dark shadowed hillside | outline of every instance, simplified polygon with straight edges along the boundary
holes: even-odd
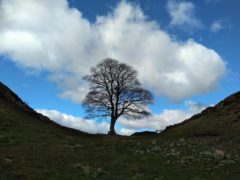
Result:
[[[47,117],[35,111],[24,102],[11,90],[3,84],[0,81],[0,117],[2,118],[2,122],[4,118],[11,119],[11,116],[15,116],[14,115],[18,118],[22,119],[22,116],[25,116],[29,117],[24,120],[31,118],[30,121],[26,122],[22,120],[17,121],[17,119],[12,118],[12,122],[8,120],[8,123],[12,123],[19,124],[29,123],[28,126],[34,123],[40,123],[40,127],[42,126],[53,127],[58,129],[62,129],[65,131],[73,132],[81,134],[88,134],[73,129],[64,127],[54,122]]]
[[[91,135],[57,125],[46,117],[35,112],[28,106],[15,94],[0,82],[0,179],[69,179],[176,179],[180,180],[205,179],[240,179],[240,164],[239,117],[239,93],[233,95],[220,103],[215,108],[210,108],[180,125],[173,126],[169,128],[161,135],[154,135],[147,133],[130,137],[121,137],[123,136],[110,137],[103,135]]]
[[[180,137],[213,137],[213,136],[225,138],[229,138],[234,139],[239,137],[240,133],[240,92],[238,92],[228,97],[213,107],[209,107],[201,112],[201,113],[194,116],[187,120],[182,123],[168,127],[162,134],[169,135]]]

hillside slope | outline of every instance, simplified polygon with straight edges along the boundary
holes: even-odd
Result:
[[[111,137],[103,135],[91,135],[57,125],[46,117],[33,111],[30,107],[25,104],[20,98],[4,85],[0,83],[0,179],[44,179],[131,179],[176,179],[180,180],[205,179],[240,179],[240,143],[239,139],[230,140],[226,130],[224,133],[211,136],[200,136],[195,134],[187,124],[190,124],[196,120],[187,121],[186,125],[175,126],[166,130],[164,134],[160,135],[146,135],[131,137],[123,137],[121,136]],[[227,112],[233,111],[232,107],[238,107],[239,103],[235,100],[229,104],[224,102],[224,112],[220,117],[224,117],[217,127],[218,128],[222,127],[227,117],[229,123],[228,128],[238,129],[230,124],[235,123],[235,115],[239,112],[229,113],[231,118],[224,115]],[[211,113],[207,109],[206,113],[207,121],[210,122]],[[198,123],[198,125],[204,127],[198,129],[204,129],[208,123]],[[209,124],[207,133],[211,128]],[[226,106],[232,106],[229,110]],[[195,125],[190,125],[196,129]],[[218,130],[217,133],[224,131]],[[234,134],[238,134],[233,130]]]
[[[13,126],[20,127],[23,125],[27,125],[28,127],[32,126],[31,129],[34,133],[34,127],[41,128],[54,128],[73,133],[82,134],[83,136],[83,134],[87,135],[87,133],[86,133],[59,125],[54,122],[47,117],[35,111],[20,99],[15,93],[2,83],[0,81],[0,116],[1,120],[0,123],[3,123],[10,124]],[[0,127],[4,128],[4,125]]]
[[[240,132],[240,91],[223,100],[213,107],[209,107],[201,112],[200,114],[195,115],[182,123],[168,127],[162,134],[171,136],[182,137],[214,137],[212,136],[220,137],[228,139],[232,139],[239,138]]]

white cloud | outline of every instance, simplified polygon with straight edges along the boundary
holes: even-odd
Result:
[[[87,120],[80,117],[77,117],[63,113],[60,112],[55,110],[37,109],[36,111],[46,116],[47,116],[55,122],[64,126],[80,130],[84,132],[87,132],[92,134],[97,133],[107,133],[109,128],[109,124],[105,122],[101,122],[97,123],[96,121],[92,120]]]
[[[202,110],[206,108],[206,106],[197,103],[193,101],[186,101],[185,104],[187,108],[187,110],[180,110],[176,109],[174,110],[166,109],[161,112],[162,113],[157,114],[153,114],[153,116],[149,118],[145,119],[135,120],[119,119],[119,123],[123,126],[125,131],[139,131],[145,129],[158,130],[162,130],[166,128],[168,126],[179,123],[202,111]]]
[[[122,129],[118,130],[118,133],[121,135],[128,135],[126,136],[131,135],[137,131],[133,129],[121,128]]]
[[[57,83],[59,87],[59,88],[63,90],[63,92],[59,94],[59,96],[60,98],[69,99],[73,102],[77,103],[81,103],[81,102],[89,91],[88,83],[85,81],[83,81],[81,76],[77,76],[73,74],[65,74],[55,73],[49,77],[50,80]]]
[[[167,126],[182,122],[184,120],[189,118],[193,115],[203,110],[206,106],[197,103],[193,101],[186,101],[185,104],[188,110],[180,110],[174,109],[176,110],[167,109],[163,110],[160,114],[153,114],[153,116],[149,118],[145,119],[136,120],[118,119],[117,124],[121,125],[121,128],[117,128],[116,130],[119,134],[124,135],[130,135],[137,131],[148,130],[164,130]],[[109,123],[105,122],[98,122],[91,120],[87,120],[80,117],[77,117],[60,112],[55,110],[37,109],[36,111],[48,117],[54,121],[59,124],[86,132],[91,133],[102,133],[106,134],[109,129]]]
[[[56,1],[48,0],[43,0],[39,1],[33,0],[2,0],[0,6],[0,54],[7,54],[13,61],[31,69],[41,70],[45,70],[51,73],[51,80],[57,83],[63,90],[59,97],[71,99],[75,102],[80,102],[87,91],[87,87],[81,80],[82,76],[88,73],[90,68],[98,63],[104,58],[110,57],[127,63],[139,71],[139,78],[145,87],[151,90],[157,95],[161,95],[166,96],[174,100],[180,100],[200,93],[209,91],[216,86],[225,71],[225,65],[218,53],[211,49],[190,39],[185,42],[179,42],[171,39],[170,35],[163,31],[155,21],[151,21],[147,18],[139,7],[125,1],[120,2],[114,10],[105,15],[96,17],[96,22],[91,23],[90,21],[83,17],[81,12],[74,8],[70,8],[66,0],[60,0]],[[189,25],[198,26],[199,22],[194,15],[194,6],[190,3],[184,3],[176,4],[172,1],[170,1],[169,9],[171,10],[173,19],[172,24],[184,23]],[[179,19],[176,19],[179,12]]]
[[[223,29],[222,23],[220,21],[216,21],[214,22],[213,22],[210,28],[211,31],[213,32],[217,32],[221,30],[222,29]]]
[[[173,26],[188,28],[189,30],[189,26],[191,28],[198,28],[202,26],[202,25],[200,21],[195,15],[195,7],[193,3],[189,2],[178,2],[174,0],[169,0],[167,4],[167,9],[172,19],[171,20],[170,25]]]
[[[88,120],[81,117],[78,117],[63,113],[56,110],[38,109],[36,109],[37,112],[42,114],[48,117],[55,122],[63,126],[69,127],[75,129],[92,134],[100,133],[102,134],[106,134],[108,133],[110,124],[106,122],[97,122],[93,120]],[[133,129],[121,128],[117,130],[118,133],[122,135],[130,135],[134,133],[136,131]]]

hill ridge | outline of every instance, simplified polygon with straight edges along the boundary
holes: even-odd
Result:
[[[113,136],[87,135],[85,133],[58,125],[48,119],[44,118],[40,120],[38,115],[16,95],[5,86],[0,85],[0,179],[101,179],[146,179],[186,179],[239,179],[240,155],[240,121],[236,121],[240,109],[239,93],[227,98],[214,107],[204,111],[204,116],[200,115],[196,119],[176,128],[169,129],[166,133],[158,135],[152,135],[147,132],[141,136]]]
[[[23,101],[22,99],[9,88],[1,82],[0,83],[0,107],[11,107],[15,109],[16,111],[20,111],[29,115],[32,117],[37,119],[43,122],[57,127],[58,128],[64,129],[68,131],[72,131],[74,133],[86,134],[87,135],[88,133],[83,132],[79,130],[67,127],[61,125],[56,123],[48,117],[43,115],[42,114],[37,112]]]
[[[187,130],[190,128],[186,126],[191,126],[191,124],[193,129],[197,129],[195,133],[193,132],[190,134],[193,136],[202,135],[202,136],[206,135],[213,136],[221,135],[222,133],[219,131],[217,131],[218,128],[223,130],[224,126],[229,129],[230,132],[233,129],[240,129],[240,91],[239,91],[222,100],[214,106],[212,106],[208,107],[201,112],[182,122],[178,124],[172,125],[167,127],[161,134],[167,134],[176,130],[182,129],[182,131]],[[215,123],[216,125],[215,129],[211,129],[207,126],[207,122],[210,125]],[[196,127],[199,125],[202,129]],[[239,124],[233,124],[235,123],[239,123]],[[201,124],[205,124],[204,126]]]

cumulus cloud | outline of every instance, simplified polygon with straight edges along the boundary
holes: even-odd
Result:
[[[174,0],[169,0],[167,4],[167,10],[171,17],[171,20],[170,25],[175,27],[175,26],[179,27],[198,28],[202,26],[202,25],[200,21],[195,15],[195,7],[193,3],[189,2],[178,2]]]
[[[62,89],[63,92],[59,94],[59,96],[60,98],[69,99],[73,102],[76,103],[81,103],[81,102],[85,97],[89,90],[89,87],[86,81],[82,80],[82,78],[81,76],[77,76],[74,74],[55,73],[50,76],[49,79],[50,80],[54,82],[56,82],[60,89]]]
[[[107,133],[109,128],[109,124],[105,122],[101,122],[97,123],[96,121],[92,120],[87,120],[80,117],[76,117],[68,114],[62,113],[56,110],[37,109],[36,111],[46,116],[47,116],[55,122],[61,125],[72,128],[77,129],[81,131],[86,132],[93,134],[98,133]]]
[[[223,26],[221,22],[222,21],[217,21],[213,22],[210,28],[211,31],[213,32],[217,32],[221,30],[222,28],[223,30]]]
[[[135,130],[136,131],[140,131],[144,129],[159,130],[163,130],[168,126],[179,123],[202,111],[202,110],[206,108],[206,106],[195,102],[193,101],[186,101],[185,104],[187,108],[186,110],[182,110],[174,109],[176,110],[166,109],[161,112],[162,113],[157,114],[153,114],[153,116],[149,118],[146,119],[134,120],[120,119],[119,122],[124,128],[125,132],[129,131],[130,132]]]
[[[118,130],[118,134],[123,135],[128,135],[126,136],[131,135],[137,131],[135,129],[121,128],[122,129]]]
[[[137,131],[148,130],[164,130],[167,126],[182,122],[182,121],[203,110],[207,106],[200,104],[193,101],[186,101],[185,104],[188,110],[178,110],[164,109],[160,114],[155,114],[151,117],[147,119],[134,120],[120,119],[116,123],[122,126],[116,129],[119,134],[124,135],[130,135]],[[105,122],[98,122],[91,120],[87,120],[80,117],[77,117],[60,112],[55,110],[37,109],[36,111],[43,114],[43,115],[47,116],[54,121],[59,124],[86,132],[91,133],[101,133],[106,134],[109,129],[109,123]]]
[[[87,85],[82,82],[81,78],[88,73],[90,68],[98,63],[103,59],[109,57],[127,63],[135,68],[139,73],[139,79],[145,87],[151,90],[157,95],[163,95],[177,101],[193,95],[208,91],[215,87],[218,82],[225,72],[225,66],[224,62],[217,52],[191,39],[185,42],[181,42],[171,39],[170,35],[161,29],[156,22],[148,19],[139,6],[134,5],[125,1],[121,1],[116,8],[105,15],[97,16],[95,22],[91,22],[87,19],[83,17],[81,11],[75,8],[70,8],[66,0],[57,0],[59,1],[45,0],[38,1],[34,0],[0,0],[0,54],[7,54],[11,60],[28,68],[32,69],[48,71],[51,75],[50,79],[59,85],[63,90],[59,97],[71,99],[75,102],[80,102],[87,91]],[[176,25],[185,24],[195,26],[199,26],[199,22],[194,15],[194,6],[192,3],[184,2],[178,4],[173,1],[169,1],[168,6],[169,11],[172,18],[172,25]]]

